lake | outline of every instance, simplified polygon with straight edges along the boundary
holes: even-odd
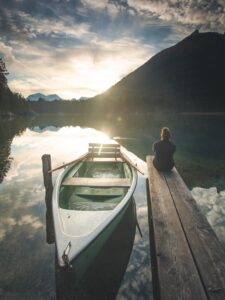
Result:
[[[18,118],[11,121],[0,122],[0,212],[1,216],[0,235],[0,269],[0,299],[56,299],[56,290],[61,288],[55,279],[55,245],[46,243],[46,239],[51,240],[46,234],[46,220],[45,191],[43,185],[41,156],[46,153],[51,154],[53,167],[72,160],[78,156],[86,149],[89,142],[107,142],[113,138],[126,147],[145,169],[145,156],[152,153],[151,146],[153,141],[159,139],[159,131],[162,126],[169,126],[172,132],[172,138],[177,146],[177,151],[175,157],[177,168],[190,189],[198,204],[212,226],[221,242],[225,247],[225,135],[224,130],[225,118],[222,114],[217,116],[201,115],[174,115],[158,114],[138,115],[131,116],[100,116],[58,115],[40,116],[33,119]],[[151,275],[148,230],[147,207],[145,189],[145,177],[140,177],[134,196],[136,202],[138,219],[143,235],[142,239],[137,229],[136,231],[132,213],[126,215],[120,227],[106,246],[102,250],[94,265],[89,270],[80,284],[71,293],[68,289],[64,292],[66,299],[104,299],[152,299]],[[52,232],[48,225],[47,234]],[[54,182],[58,172],[53,175]]]

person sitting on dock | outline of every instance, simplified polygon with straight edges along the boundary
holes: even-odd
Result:
[[[159,171],[170,171],[174,166],[174,164],[173,155],[176,149],[176,147],[170,140],[171,135],[170,132],[169,128],[165,127],[164,126],[161,130],[161,140],[153,143],[153,144],[152,148],[155,154],[153,161],[153,164],[155,168]]]

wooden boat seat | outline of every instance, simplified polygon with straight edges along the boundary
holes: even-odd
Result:
[[[118,158],[107,157],[109,158],[103,157],[90,157],[85,160],[87,161],[102,162],[123,162],[123,160],[122,159],[117,157]]]
[[[74,177],[70,178],[66,178],[63,182],[62,185],[65,186],[79,186],[98,187],[130,187],[131,185],[131,180],[126,178],[81,178]]]
[[[93,158],[96,157],[104,157],[115,158],[119,158],[120,156],[120,145],[118,144],[107,144],[93,143],[89,143],[89,147],[88,150],[89,156]]]

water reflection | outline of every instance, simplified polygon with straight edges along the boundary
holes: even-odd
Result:
[[[22,133],[25,128],[23,124],[19,124],[19,122],[17,121],[6,121],[4,122],[0,122],[0,183],[2,182],[7,173],[10,168],[13,158],[14,157],[10,157],[10,149],[12,141],[15,135],[18,135]]]
[[[79,127],[62,128],[56,132],[45,131],[41,133],[26,129],[21,136],[15,136],[11,146],[11,155],[14,159],[6,177],[0,186],[0,208],[1,214],[0,237],[0,256],[5,259],[0,259],[0,293],[1,299],[55,299],[54,259],[55,246],[46,244],[45,217],[45,197],[42,174],[41,157],[42,153],[52,153],[53,167],[73,159],[86,149],[91,136],[91,141],[109,141],[108,137],[102,133],[90,128],[83,129]],[[133,229],[121,235],[117,234],[106,248],[114,250],[116,254],[113,261],[113,252],[109,260],[105,254],[96,260],[98,271],[99,265],[105,265],[107,272],[106,280],[113,282],[113,288],[105,283],[105,293],[110,291],[114,297],[119,287],[132,247],[131,241],[134,234]],[[130,294],[129,289],[133,286],[132,291],[133,295],[147,294],[151,280],[149,275],[145,278],[146,270],[150,272],[148,246],[145,241],[138,241],[136,236],[134,250],[128,267],[127,280],[125,279],[118,293],[118,299],[123,299],[123,295]],[[98,273],[94,267],[90,273],[84,281],[86,285],[89,280],[93,283],[86,289],[77,287],[76,293],[92,293],[96,287],[96,296],[100,291],[101,283],[98,289],[96,283],[88,278],[100,278],[99,283],[104,272]],[[143,224],[142,232],[148,228],[147,224]],[[104,264],[98,260],[105,256]],[[135,223],[131,223],[130,227],[134,228]],[[116,249],[114,245],[123,245]],[[128,218],[127,223],[131,222],[132,218]],[[57,171],[53,178],[53,182],[57,175]],[[148,219],[140,221],[140,225]],[[110,273],[109,268],[114,269]],[[145,245],[148,249],[143,250]],[[119,266],[115,264],[116,259]],[[140,251],[136,247],[140,247]]]
[[[191,191],[220,239],[225,245],[224,222],[225,164],[225,140],[223,136],[224,117],[157,116],[149,115],[147,119],[142,116],[129,116],[125,119],[108,116],[104,119],[70,115],[72,116],[46,117],[42,116],[32,120],[28,119],[16,120],[9,122],[0,123],[0,167],[3,171],[1,179],[5,178],[0,185],[0,212],[1,216],[0,233],[0,271],[0,299],[26,299],[55,299],[54,256],[56,246],[46,244],[45,219],[45,195],[43,185],[41,162],[41,154],[48,153],[52,154],[53,167],[72,160],[86,149],[89,141],[109,141],[109,136],[126,137],[120,140],[121,144],[144,160],[146,154],[151,153],[151,144],[158,136],[159,128],[164,125],[170,126],[178,148],[176,159],[179,171],[187,184],[191,187],[202,186]],[[152,299],[147,212],[144,177],[140,177],[138,186],[134,196],[137,203],[137,212],[143,238],[136,232],[133,248],[127,269],[117,294],[117,300],[130,299]],[[134,155],[133,157],[144,169],[146,164]],[[79,126],[88,126],[104,131],[100,132],[92,128],[83,128]],[[209,188],[216,185],[218,191]],[[101,276],[93,270],[93,276]],[[44,126],[55,126],[47,130]],[[57,175],[57,171],[53,176],[53,182]],[[72,126],[60,128],[65,125]],[[119,253],[119,256],[126,253]]]
[[[32,119],[16,119],[10,122],[0,122],[0,141],[2,146],[6,141],[6,139],[11,140],[14,136],[19,134],[27,128],[41,132],[47,129],[54,130],[66,126],[77,126],[94,128],[103,132],[110,137],[119,137],[119,142],[142,159],[145,160],[145,156],[151,152],[151,148],[152,142],[159,138],[159,129],[163,126],[167,125],[171,129],[177,148],[176,157],[176,163],[181,174],[184,178],[189,187],[200,186],[205,187],[216,186],[220,190],[225,190],[225,150],[225,134],[223,130],[225,120],[224,116],[191,115],[173,114],[152,114],[150,113],[145,115],[141,114],[123,116],[105,115],[107,116],[81,115],[40,115]],[[9,153],[4,155],[5,159],[9,157]],[[0,163],[3,161],[0,155]]]
[[[32,131],[41,133],[47,131],[57,131],[61,128],[60,127],[52,126],[42,127],[36,126],[29,129],[32,130]]]
[[[192,194],[204,215],[206,216],[210,224],[213,228],[218,237],[224,246],[225,249],[225,191],[217,192],[217,188],[213,187],[208,189],[200,188],[201,187],[196,187],[192,189]]]
[[[13,159],[14,158],[10,157],[10,146],[12,141],[10,140],[5,140],[5,141],[1,143],[0,154],[0,183],[2,182],[8,171],[10,169],[11,163]]]
[[[153,299],[152,284],[152,277],[150,265],[150,252],[148,222],[147,200],[146,193],[146,181],[145,176],[138,176],[138,182],[137,187],[134,194],[137,210],[137,215],[138,221],[143,235],[142,239],[137,229],[135,238],[134,245],[130,260],[125,274],[119,291],[117,295],[116,300],[123,300],[127,299],[134,300],[138,299],[143,300],[149,300]],[[147,170],[145,162],[142,161],[136,157],[139,166],[144,170],[146,175]]]

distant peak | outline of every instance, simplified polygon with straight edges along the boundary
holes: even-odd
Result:
[[[192,32],[190,36],[198,35],[199,34],[199,30],[197,28],[196,30]]]
[[[211,32],[199,32],[199,30],[196,30],[186,37],[181,41],[176,45],[183,45],[189,43],[191,43],[193,46],[193,43],[205,43],[212,44],[216,42],[217,43],[224,42],[225,33]]]
[[[39,93],[34,93],[36,94],[29,95],[27,98],[27,100],[32,101],[38,101],[40,99],[47,101],[51,101],[60,100],[62,99],[56,94],[46,95]]]

